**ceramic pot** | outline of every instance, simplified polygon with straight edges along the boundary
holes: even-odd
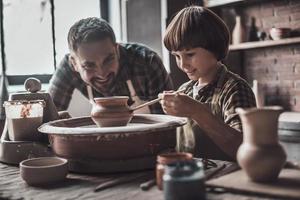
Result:
[[[126,126],[128,122],[129,123],[133,116],[133,112],[132,111],[127,104],[129,97],[125,96],[114,96],[112,97],[94,98],[95,104],[94,104],[91,112],[91,116],[94,122],[100,127],[109,127],[122,126]]]
[[[267,182],[276,180],[286,160],[286,154],[281,146],[278,141],[278,135],[277,131],[278,123],[278,119],[279,115],[283,112],[282,108],[278,106],[273,106],[271,107],[253,108],[247,109],[237,108],[236,111],[239,115],[241,119],[243,127],[243,143],[239,148],[237,154],[237,159],[238,163],[252,181],[259,182]]]

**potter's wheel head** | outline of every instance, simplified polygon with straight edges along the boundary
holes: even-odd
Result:
[[[185,118],[171,116],[167,115],[151,114],[134,114],[134,115],[130,123],[126,126],[104,127],[98,127],[93,121],[90,117],[82,117],[66,119],[61,120],[57,120],[47,123],[46,123],[39,127],[40,132],[52,135],[90,135],[120,133],[134,133],[152,131],[158,130],[156,131],[171,129],[181,126],[187,123],[187,119]]]

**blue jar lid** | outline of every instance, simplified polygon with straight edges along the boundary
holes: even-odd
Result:
[[[191,161],[180,161],[174,162],[170,164],[166,165],[165,171],[165,175],[169,175],[173,177],[191,176],[195,173],[200,171],[204,172],[204,167],[203,166],[202,162],[193,160],[189,160]],[[204,173],[203,172],[203,177],[204,175]]]

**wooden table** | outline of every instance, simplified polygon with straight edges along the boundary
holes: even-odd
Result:
[[[11,166],[0,163],[0,199],[31,199],[44,200],[53,199],[57,200],[66,199],[82,199],[86,200],[91,199],[124,200],[163,200],[163,192],[159,191],[156,186],[147,191],[143,191],[139,188],[139,184],[146,181],[146,177],[127,183],[112,187],[98,192],[94,192],[95,187],[99,184],[113,178],[124,177],[128,176],[129,177],[134,175],[137,173],[92,175],[74,174],[68,174],[67,180],[54,186],[41,188],[28,186],[21,178],[19,172],[19,168],[15,166]],[[210,191],[207,194],[207,199],[218,200],[234,200],[238,199],[243,200],[269,200],[272,198],[266,198],[241,194],[236,194],[225,192],[218,193]],[[236,166],[234,163],[230,163],[230,168],[227,167],[215,175],[220,177],[222,174],[226,173]],[[149,171],[140,172],[141,173],[149,174]]]

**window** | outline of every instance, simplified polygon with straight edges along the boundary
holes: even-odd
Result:
[[[6,58],[7,75],[18,75],[41,74],[50,74],[53,72],[54,66],[51,26],[51,16],[50,9],[51,9],[49,1],[45,0],[6,0],[4,8],[4,34]]]
[[[80,19],[93,16],[100,17],[100,0],[90,0],[86,1],[78,0],[61,0],[57,1],[51,0],[3,0],[4,4],[3,10],[4,20],[4,36],[6,60],[6,72],[9,77],[10,84],[23,84],[24,80],[29,76],[34,75],[44,82],[48,82],[56,67],[59,63],[65,54],[68,53],[67,38],[67,33],[71,25]],[[54,4],[54,16],[51,15],[52,3]],[[55,38],[55,46],[53,43],[53,34]],[[54,27],[52,20],[54,18]]]

